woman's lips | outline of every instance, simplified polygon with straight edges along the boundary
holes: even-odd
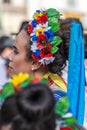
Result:
[[[9,67],[10,71],[12,68],[10,65]]]

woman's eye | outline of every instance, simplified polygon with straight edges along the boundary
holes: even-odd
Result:
[[[14,54],[18,54],[18,51],[14,49],[13,50]]]

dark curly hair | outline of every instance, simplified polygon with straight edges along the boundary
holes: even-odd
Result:
[[[54,111],[54,107],[55,103],[53,94],[49,87],[46,85],[42,83],[37,83],[39,84],[32,84],[26,87],[22,90],[19,92],[13,95],[8,97],[3,104],[1,110],[1,126],[11,124],[11,129],[14,130],[50,130],[55,130],[56,122],[55,118],[56,119]]]
[[[77,18],[67,18],[65,19],[60,19],[60,29],[58,33],[57,34],[62,38],[63,42],[63,46],[62,47],[64,51],[64,55],[67,60],[68,60],[68,55],[69,47],[70,39],[71,25],[72,21],[76,21],[75,22],[80,24],[82,29],[82,33],[83,31],[83,27],[81,21]]]

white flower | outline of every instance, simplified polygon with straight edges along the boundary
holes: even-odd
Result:
[[[54,61],[55,57],[52,57],[48,58],[43,58],[38,61],[42,63],[42,64],[46,64],[46,65]]]
[[[72,117],[73,116],[72,113],[69,112],[67,113],[61,117],[64,117],[62,118]]]
[[[30,36],[30,37],[34,35],[35,35],[35,33],[31,33]]]
[[[31,46],[31,51],[34,52],[39,48],[37,48],[37,44],[38,43],[34,42],[33,43]]]
[[[49,27],[44,30],[45,31],[47,31],[51,29],[51,27]]]

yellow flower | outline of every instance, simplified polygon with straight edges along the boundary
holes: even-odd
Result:
[[[23,73],[19,73],[18,75],[14,75],[13,78],[9,81],[15,86],[13,87],[18,87],[23,81],[29,78],[29,76],[26,72],[25,74]]]
[[[39,36],[40,33],[44,33],[44,28],[38,28],[40,29],[36,29],[36,36]]]
[[[34,19],[37,19],[38,17],[44,15],[40,12],[36,12],[34,15]]]

